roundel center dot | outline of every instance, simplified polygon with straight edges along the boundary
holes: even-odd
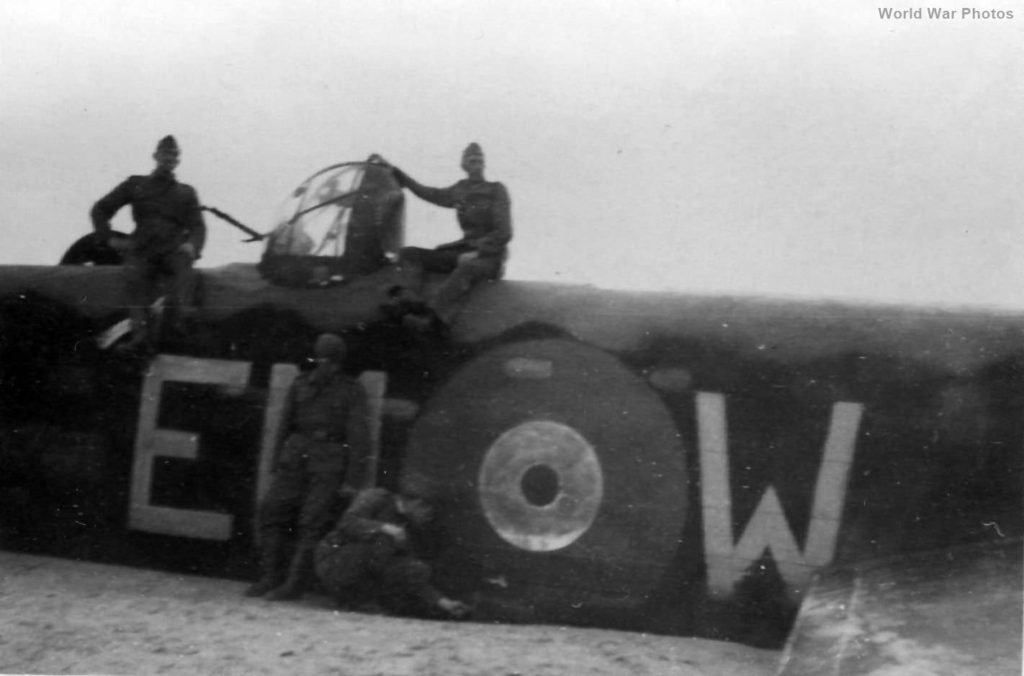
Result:
[[[531,505],[542,507],[549,505],[554,502],[558,495],[560,488],[558,473],[548,465],[535,465],[530,467],[524,472],[520,485],[524,496]]]

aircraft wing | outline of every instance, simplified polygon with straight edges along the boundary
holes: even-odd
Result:
[[[886,559],[828,571],[820,575],[805,598],[782,659],[779,676],[847,676],[866,674],[991,675],[1020,675],[1022,665],[1022,540],[1015,538],[976,545],[969,545]]]

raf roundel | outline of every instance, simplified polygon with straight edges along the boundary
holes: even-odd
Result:
[[[658,591],[675,559],[683,534],[688,501],[687,455],[673,417],[655,388],[613,355],[597,347],[565,338],[550,338],[506,343],[466,361],[425,403],[410,432],[403,470],[431,477],[438,491],[438,525],[454,545],[445,568],[453,580],[502,580],[501,592],[541,614],[549,611],[561,617],[577,612],[583,619],[594,606],[611,603],[618,608],[642,608]],[[485,596],[492,592],[486,584],[477,591]]]
[[[479,474],[478,489],[484,514],[497,534],[511,544],[524,550],[541,552],[561,549],[569,545],[586,532],[595,519],[603,498],[603,479],[600,462],[591,444],[571,427],[554,421],[537,420],[521,423],[502,434],[486,452]]]

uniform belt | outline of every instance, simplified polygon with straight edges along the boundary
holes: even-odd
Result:
[[[324,430],[316,430],[314,431],[300,431],[299,434],[309,439],[316,441],[324,441],[332,443],[344,443],[346,440],[346,436],[342,435],[332,434]]]

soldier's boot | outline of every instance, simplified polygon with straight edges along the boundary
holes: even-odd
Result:
[[[284,583],[268,592],[265,597],[268,600],[293,600],[301,598],[310,580],[313,570],[313,545],[300,544],[294,554]]]
[[[261,578],[244,590],[247,597],[257,597],[262,596],[281,585],[284,580],[285,549],[283,540],[278,537],[266,537],[261,545],[260,552],[260,558]]]
[[[128,341],[117,346],[115,349],[120,352],[148,352],[151,348],[150,334],[151,326],[151,321],[148,310],[145,308],[132,307],[129,312],[130,316],[131,330],[131,337]]]

